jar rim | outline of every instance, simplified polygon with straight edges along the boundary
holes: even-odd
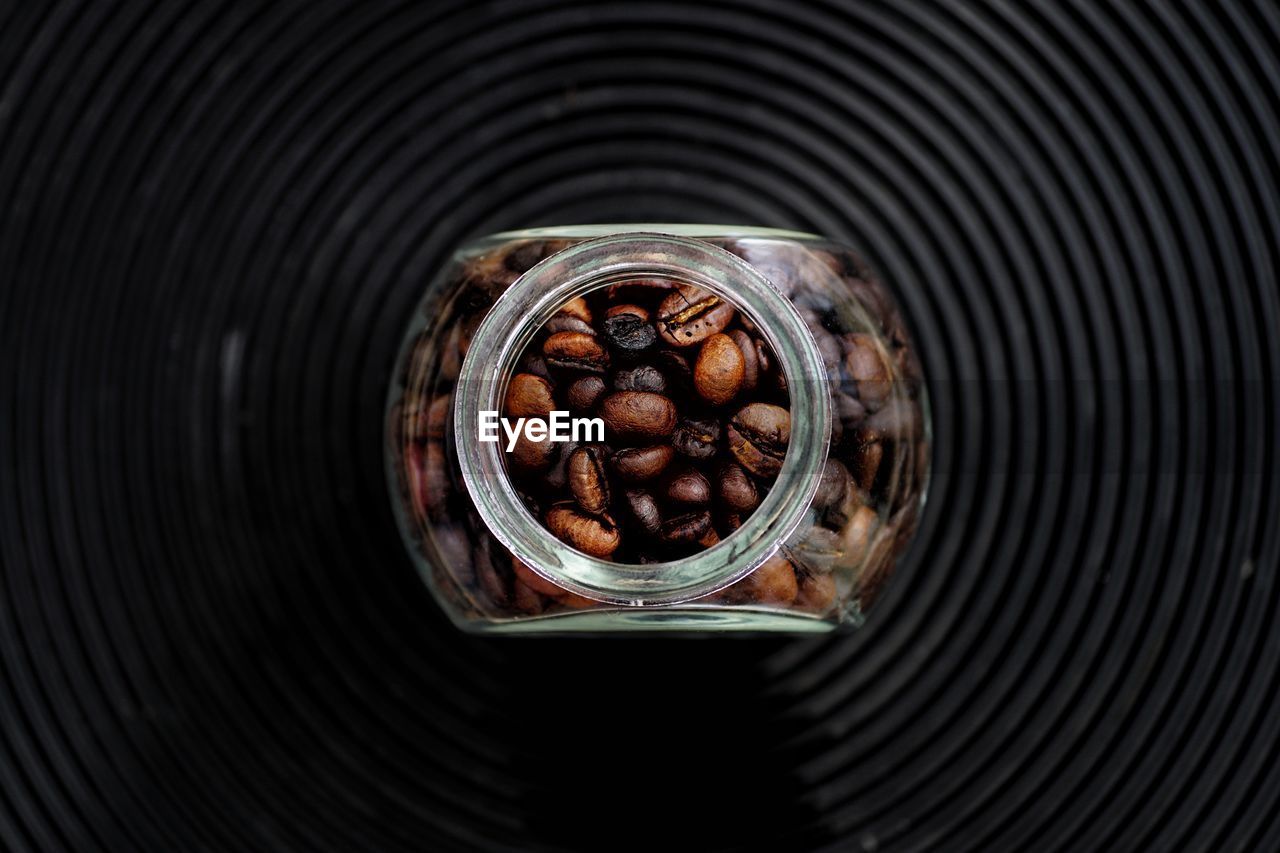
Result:
[[[500,542],[535,573],[572,592],[602,602],[632,606],[676,603],[699,598],[732,584],[768,560],[807,517],[826,459],[830,434],[830,401],[822,359],[814,339],[793,303],[756,269],[726,250],[688,236],[632,231],[584,240],[544,259],[521,276],[498,298],[473,335],[459,373],[453,412],[458,461],[465,485],[483,522]],[[515,364],[536,332],[566,301],[617,281],[655,276],[693,284],[716,293],[754,318],[770,318],[757,326],[772,348],[788,382],[791,399],[791,435],[788,451],[771,491],[739,528],[714,546],[687,557],[656,564],[628,564],[591,557],[561,541],[529,514],[508,476],[499,443],[478,441],[480,411],[499,411]]]

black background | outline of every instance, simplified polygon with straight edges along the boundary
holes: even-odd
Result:
[[[1272,3],[1138,3],[404,2],[0,2],[0,847],[15,850],[885,849],[1008,850],[1276,849],[1280,844],[1280,632],[1277,627],[1280,173],[1280,13]],[[807,229],[852,241],[897,289],[920,342],[935,404],[936,476],[920,541],[864,631],[814,640],[491,640],[462,637],[443,620],[402,552],[384,493],[380,405],[403,322],[441,259],[462,240],[512,226],[618,220],[733,222]]]

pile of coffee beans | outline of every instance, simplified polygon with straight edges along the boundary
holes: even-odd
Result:
[[[786,377],[755,323],[724,298],[691,284],[655,278],[619,282],[567,302],[544,326],[530,344],[508,384],[502,416],[548,419],[553,409],[604,421],[603,442],[538,442],[522,435],[506,458],[513,483],[529,509],[559,540],[586,554],[615,562],[648,563],[675,559],[708,548],[735,531],[757,507],[777,477],[789,447],[790,419]]]

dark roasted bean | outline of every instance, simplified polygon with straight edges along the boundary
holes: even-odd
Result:
[[[710,501],[712,492],[710,483],[704,475],[695,469],[687,468],[677,473],[668,480],[665,494],[668,500],[677,503],[691,505],[704,505]]]
[[[588,412],[594,409],[607,390],[604,380],[596,375],[588,375],[577,378],[569,384],[566,393],[566,400],[570,409],[579,412]]]
[[[734,513],[749,513],[757,507],[760,500],[758,491],[754,482],[739,465],[732,463],[724,463],[721,467],[716,480],[716,491],[724,506]]]
[[[615,373],[613,385],[614,389],[620,391],[639,391],[664,394],[668,391],[666,377],[657,368],[647,365],[620,370]]]
[[[626,482],[633,483],[648,481],[662,473],[675,455],[674,450],[669,445],[656,445],[648,447],[627,448],[615,452],[611,459],[612,466],[619,478]]]
[[[614,351],[626,356],[635,356],[650,348],[657,339],[657,332],[652,324],[632,313],[623,313],[607,318],[603,325],[603,335],[606,342]]]
[[[711,527],[711,515],[709,511],[702,510],[683,514],[673,517],[662,523],[659,534],[663,541],[673,544],[682,543],[694,543],[703,537]]]
[[[736,460],[749,472],[759,477],[770,479],[776,477],[780,470],[790,441],[790,412],[775,404],[753,403],[739,410],[729,424],[729,448]]]
[[[671,439],[674,448],[683,455],[696,460],[708,460],[715,456],[721,431],[720,421],[709,418],[684,418],[677,425]]]
[[[661,512],[655,499],[648,491],[637,489],[628,489],[624,495],[627,506],[631,515],[641,528],[648,533],[655,534],[659,532],[662,522]]]

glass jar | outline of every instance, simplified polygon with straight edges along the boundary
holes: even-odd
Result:
[[[442,607],[459,627],[476,632],[758,631],[814,632],[860,623],[916,530],[928,483],[929,409],[916,352],[891,295],[852,250],[815,235],[759,228],[661,224],[554,227],[491,235],[460,249],[427,290],[407,330],[387,402],[388,473],[397,519],[411,556]],[[656,510],[652,527],[615,521],[628,513],[617,484],[589,511],[569,500],[556,518],[536,494],[564,488],[578,441],[509,441],[493,423],[505,409],[513,375],[558,394],[586,369],[599,374],[592,387],[620,387],[618,354],[608,369],[541,357],[556,329],[591,337],[622,300],[663,334],[673,352],[659,366],[658,383],[701,381],[703,335],[713,331],[737,369],[727,398],[697,404],[712,413],[703,449],[722,461],[707,471],[732,472],[754,497],[745,514],[718,500],[728,487],[711,472],[711,499],[659,527],[669,509]],[[674,293],[704,295],[715,330],[663,307]],[[595,551],[551,522],[564,518],[625,547],[618,551]],[[614,436],[606,435],[584,459],[599,459],[599,474],[618,470]],[[671,424],[655,426],[663,460],[697,452],[666,436]],[[686,517],[697,522],[695,551],[667,549]],[[517,489],[512,459],[522,443],[538,460]],[[789,415],[760,442],[752,414]],[[770,401],[747,412],[742,374]],[[731,316],[737,349],[723,345]],[[678,395],[670,394],[675,417],[684,418]],[[699,372],[685,370],[696,354]]]

